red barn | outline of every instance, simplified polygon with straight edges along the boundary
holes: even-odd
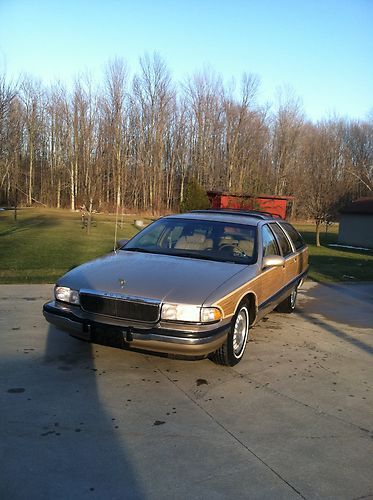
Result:
[[[260,195],[254,196],[243,194],[238,194],[216,191],[207,191],[207,192],[212,208],[226,208],[243,209],[264,211],[279,216],[284,219],[289,218],[292,216],[294,197],[288,196]]]

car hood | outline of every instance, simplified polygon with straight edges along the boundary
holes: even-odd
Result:
[[[73,289],[87,289],[153,299],[170,302],[201,305],[209,295],[228,280],[249,267],[245,265],[165,255],[125,251],[120,251],[86,263],[70,271],[57,281],[59,286],[67,286]]]

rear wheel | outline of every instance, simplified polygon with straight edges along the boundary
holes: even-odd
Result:
[[[246,304],[241,304],[237,312],[232,320],[231,327],[226,340],[220,348],[209,356],[211,360],[219,364],[230,366],[234,366],[242,359],[245,349],[247,341],[250,321],[248,308]]]
[[[291,313],[294,311],[296,303],[297,293],[297,288],[295,288],[287,298],[283,301],[276,307],[276,311],[280,312],[281,313]]]

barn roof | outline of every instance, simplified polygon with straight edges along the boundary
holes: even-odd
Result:
[[[252,195],[247,193],[242,193],[232,192],[217,190],[207,190],[207,194],[214,195],[226,196],[244,198],[268,199],[281,200],[286,200],[290,201],[294,200],[294,196],[269,195],[263,194],[256,195]]]
[[[366,198],[361,198],[349,204],[342,208],[339,212],[342,214],[373,214],[373,197],[364,197]]]

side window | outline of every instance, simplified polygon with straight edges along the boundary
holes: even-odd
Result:
[[[290,242],[282,229],[275,223],[271,223],[270,226],[277,238],[281,248],[283,256],[285,257],[289,255],[293,252]]]
[[[280,224],[282,228],[284,228],[287,233],[292,241],[296,250],[298,250],[304,247],[305,243],[302,237],[299,233],[291,224],[287,223],[283,223],[281,222]]]
[[[280,252],[277,243],[273,234],[268,225],[264,225],[262,228],[262,233],[263,253],[263,257],[264,257],[268,255],[280,255]]]

